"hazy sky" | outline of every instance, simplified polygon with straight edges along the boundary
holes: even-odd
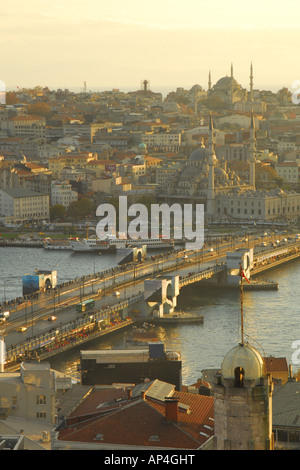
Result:
[[[181,86],[188,88],[197,83],[207,89],[208,71],[211,70],[213,84],[220,78],[230,73],[230,63],[234,65],[234,76],[242,86],[249,88],[249,69],[252,60],[254,69],[254,87],[277,88],[284,86],[291,88],[293,81],[300,80],[299,49],[300,40],[300,0],[253,0],[246,2],[239,0],[63,0],[9,0],[2,9],[0,35],[1,59],[1,70],[0,79],[5,81],[8,89],[38,85],[51,87],[80,88],[86,80],[88,88],[125,88],[140,89],[142,79],[150,80],[150,88],[155,91],[161,87],[175,88]]]

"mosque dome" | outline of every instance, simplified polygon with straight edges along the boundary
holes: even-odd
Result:
[[[201,91],[203,91],[203,89],[199,84],[195,84],[190,90],[190,92]]]
[[[247,344],[239,344],[233,348],[228,352],[223,360],[221,367],[221,372],[224,379],[236,379],[236,371],[238,368],[242,368],[244,372],[244,380],[254,380],[257,382],[263,376],[264,372],[264,365],[263,360],[260,354],[256,349],[251,346]]]
[[[222,78],[218,80],[215,86],[216,87],[229,87],[234,86],[238,87],[239,85],[237,81],[232,77],[226,76],[227,77],[222,77]]]
[[[181,178],[183,179],[186,178],[190,179],[191,178],[193,179],[199,175],[201,175],[201,170],[198,168],[194,166],[187,166],[183,171],[181,174]]]
[[[208,160],[209,156],[208,149],[206,147],[202,147],[195,149],[191,154],[188,161],[193,161],[204,162],[202,161]]]
[[[139,142],[138,148],[141,149],[146,149],[147,147],[145,143],[141,142],[140,144]]]

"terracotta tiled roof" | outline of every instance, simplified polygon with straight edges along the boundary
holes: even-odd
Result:
[[[61,430],[58,437],[59,440],[95,443],[133,446],[137,447],[141,446],[174,448],[179,449],[197,449],[201,443],[201,439],[196,439],[189,435],[173,422],[166,422],[159,412],[158,412],[144,400],[138,399],[129,404],[125,407],[121,405],[120,409],[106,416],[99,418]]]
[[[124,388],[116,389],[108,388],[95,391],[68,417],[70,425],[59,431],[58,439],[64,441],[72,441],[90,443],[95,443],[134,446],[143,446],[179,449],[197,449],[209,439],[214,433],[213,427],[214,399],[210,397],[175,391],[172,396],[179,399],[178,419],[176,423],[165,420],[166,408],[164,402],[147,397],[147,392],[144,399],[137,397],[131,399],[123,398],[126,393]]]

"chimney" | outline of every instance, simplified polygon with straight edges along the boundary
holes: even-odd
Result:
[[[178,421],[178,406],[179,400],[176,398],[169,397],[165,397],[165,418],[167,422],[172,422],[177,423]]]
[[[145,391],[141,391],[141,396],[142,400],[145,400],[146,392]]]
[[[132,397],[132,389],[128,388],[127,391],[127,399],[131,399]]]

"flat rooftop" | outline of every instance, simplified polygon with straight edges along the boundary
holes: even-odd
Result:
[[[149,358],[149,351],[141,349],[135,349],[133,350],[99,350],[81,351],[80,354],[82,360],[96,360],[96,363],[102,364],[113,362],[127,363],[128,362],[148,362]]]

